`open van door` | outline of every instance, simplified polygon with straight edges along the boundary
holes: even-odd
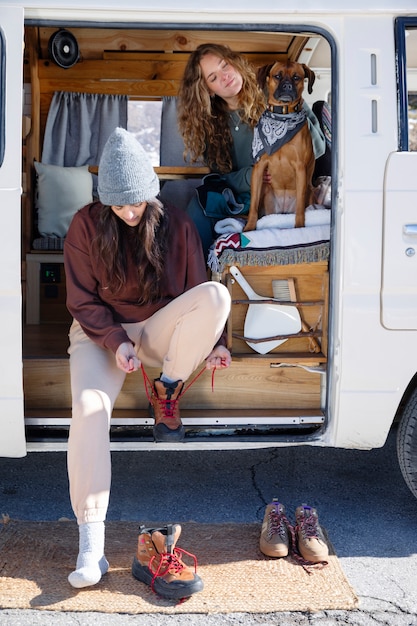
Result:
[[[390,154],[387,160],[384,179],[384,206],[381,308],[383,326],[391,330],[417,330],[417,175],[417,127],[416,123],[417,109],[417,77],[416,73],[417,57],[417,18],[397,18],[396,24],[397,86],[399,119],[398,123],[399,151]]]
[[[22,108],[23,26],[24,17],[22,8],[1,6],[0,11],[0,231],[1,235],[0,256],[0,333],[1,359],[0,392],[0,456],[18,457],[26,455],[24,422],[22,363],[21,274],[21,184]]]
[[[417,216],[416,212],[417,198],[417,152],[402,151],[390,154],[386,167],[384,187],[384,222],[383,255],[382,313],[382,323],[387,329],[396,330],[417,330]]]

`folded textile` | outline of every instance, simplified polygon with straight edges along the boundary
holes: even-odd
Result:
[[[32,249],[37,250],[44,250],[63,251],[65,239],[65,237],[42,237],[34,239],[32,243]]]
[[[243,248],[226,248],[218,259],[212,250],[208,263],[211,269],[215,272],[222,273],[226,267],[231,265],[263,267],[281,265],[295,265],[305,263],[315,263],[324,261],[328,261],[330,254],[330,241],[322,241],[311,244],[301,244],[297,246],[282,247],[278,247],[266,249]],[[233,234],[232,237],[239,237],[239,234]]]
[[[273,228],[287,229],[291,229],[295,228],[295,214],[291,213],[292,214],[273,214],[264,216],[257,221],[256,228],[257,230]],[[305,217],[305,227],[330,224],[331,214],[330,210],[322,207],[321,205],[311,205],[306,208]]]
[[[227,218],[220,220],[215,224],[214,229],[216,233],[221,234],[234,233],[238,233],[242,232],[245,224],[247,220],[236,218]]]
[[[224,178],[217,174],[209,174],[203,178],[203,184],[196,188],[197,197],[204,214],[208,217],[219,219],[225,216],[247,215],[249,210],[250,200],[250,196],[249,192],[237,194],[229,187],[227,182]]]
[[[260,218],[257,222],[256,229],[259,230],[267,228],[272,228],[291,229],[295,227],[295,214],[272,214]],[[320,205],[311,205],[306,208],[305,221],[305,226],[321,225],[330,223],[331,214],[329,210]],[[216,222],[214,229],[218,234],[235,233],[241,233],[245,224],[245,220],[241,218],[226,218]]]
[[[330,211],[324,210],[328,215],[328,219],[327,223],[308,226],[301,228],[293,228],[289,227],[283,228],[263,228],[252,231],[237,233],[225,234],[219,237],[215,242],[209,254],[208,265],[212,270],[217,272],[222,270],[222,264],[219,260],[219,258],[225,250],[231,249],[234,251],[266,251],[273,252],[271,258],[279,259],[281,263],[285,263],[284,253],[286,249],[305,248],[313,244],[328,242],[330,239]],[[274,249],[279,249],[281,253],[275,254]],[[274,215],[269,217],[291,217]]]

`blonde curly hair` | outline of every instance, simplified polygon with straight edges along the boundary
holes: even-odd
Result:
[[[242,88],[238,95],[239,101],[238,107],[241,120],[253,128],[256,124],[265,108],[265,97],[257,82],[255,70],[243,56],[224,45],[206,43],[198,46],[191,54],[187,63],[178,93],[178,125],[184,141],[185,149],[184,156],[190,158],[192,162],[203,161],[212,169],[225,173],[232,171],[232,158],[231,154],[232,138],[229,126],[230,110],[224,100],[216,95],[211,95],[201,70],[200,61],[206,54],[212,54],[228,62],[241,76],[243,81]]]

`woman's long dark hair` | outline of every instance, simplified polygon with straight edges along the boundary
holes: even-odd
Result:
[[[155,198],[148,202],[144,213],[137,227],[129,227],[113,212],[110,206],[104,206],[101,212],[97,227],[97,235],[94,243],[96,252],[104,265],[107,285],[111,292],[116,293],[127,283],[127,254],[133,254],[138,274],[138,283],[141,289],[141,296],[138,303],[145,304],[157,301],[160,297],[160,287],[167,247],[167,241],[168,215],[160,201]]]

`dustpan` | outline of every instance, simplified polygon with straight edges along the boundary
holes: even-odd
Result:
[[[287,335],[296,334],[300,332],[302,324],[299,312],[297,307],[289,305],[276,304],[272,302],[267,302],[258,304],[249,304],[246,315],[244,325],[244,334],[248,339],[246,341],[247,345],[260,354],[266,354],[288,340],[286,339],[277,339],[259,342],[251,342],[250,339],[260,339],[282,335]],[[249,300],[272,300],[256,293],[249,284],[236,266],[231,266],[229,269],[230,273],[236,280],[245,293]]]

